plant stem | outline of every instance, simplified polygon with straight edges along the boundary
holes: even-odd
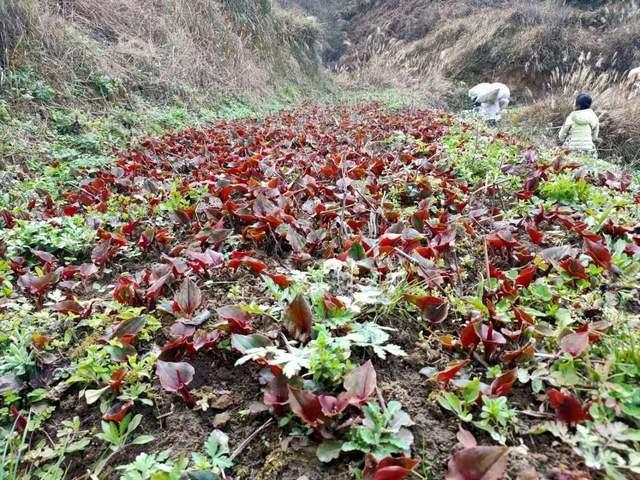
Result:
[[[273,421],[273,418],[269,418],[264,424],[257,429],[238,446],[232,453],[229,458],[232,462],[251,442],[251,441],[263,431],[270,426]]]

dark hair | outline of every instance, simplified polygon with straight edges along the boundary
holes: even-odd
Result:
[[[579,110],[583,110],[591,108],[592,102],[592,97],[586,94],[581,94],[577,96],[575,104],[577,109]]]

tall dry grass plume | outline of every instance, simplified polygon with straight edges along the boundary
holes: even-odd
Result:
[[[396,89],[408,88],[423,93],[425,98],[429,99],[432,105],[441,107],[445,105],[445,100],[452,90],[452,83],[447,77],[446,73],[447,63],[444,55],[440,54],[430,57],[415,55],[411,47],[401,40],[391,39],[379,30],[369,36],[359,51],[353,53],[354,57],[349,63],[339,66],[336,70],[337,83],[345,88]]]

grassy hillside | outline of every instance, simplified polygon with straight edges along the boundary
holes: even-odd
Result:
[[[287,82],[301,86],[317,81],[320,72],[316,46],[318,30],[312,19],[294,16],[264,0],[169,0],[160,2],[121,0],[77,0],[66,2],[44,2],[29,0],[2,0],[0,14],[4,18],[0,40],[4,69],[14,70],[31,66],[55,89],[58,98],[96,97],[115,97],[129,93],[161,101],[212,99],[230,95],[273,94]]]

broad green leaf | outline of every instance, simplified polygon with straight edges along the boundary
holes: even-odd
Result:
[[[132,445],[143,445],[153,441],[155,437],[151,435],[142,435],[135,437],[131,442]]]
[[[338,458],[343,446],[343,442],[336,440],[324,440],[320,445],[316,451],[316,454],[319,460],[324,463],[327,463]]]

